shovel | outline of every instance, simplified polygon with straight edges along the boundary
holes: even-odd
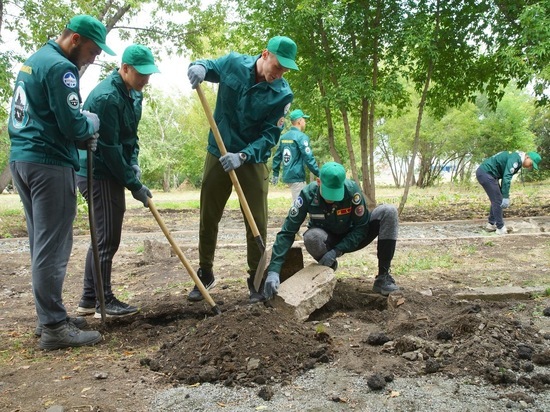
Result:
[[[148,206],[151,211],[164,234],[181,261],[202,295],[211,306],[212,310],[215,315],[221,314],[221,311],[212,298],[202,283],[179,247],[170,233],[151,198],[148,198]]]
[[[100,264],[98,245],[95,224],[93,186],[93,153],[88,142],[87,149],[87,177],[88,199],[88,212],[90,232],[94,262],[94,268],[93,273],[95,277],[94,282],[95,280],[96,297],[98,298],[99,302],[101,316],[101,320],[104,324],[106,319],[105,306],[105,300],[103,282]]]
[[[259,291],[265,269],[266,261],[265,244],[260,234],[252,214],[241,186],[238,180],[235,170],[230,170],[229,175],[236,191],[242,208],[248,223],[252,231],[253,235],[262,255],[258,264],[254,279],[254,286],[257,292],[261,292]],[[206,98],[199,83],[196,89],[209,123],[219,149],[222,156],[228,153],[226,149]]]

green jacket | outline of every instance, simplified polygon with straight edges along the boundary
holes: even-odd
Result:
[[[281,162],[283,166],[282,181],[286,183],[304,182],[306,179],[304,163],[315,176],[319,177],[319,168],[312,152],[309,142],[309,137],[296,127],[292,126],[289,131],[282,136],[278,147],[273,159],[273,176],[278,178]]]
[[[246,163],[265,163],[271,155],[271,150],[278,142],[284,122],[284,117],[288,111],[293,98],[293,93],[287,81],[283,78],[275,80],[271,83],[265,82],[256,83],[256,74],[255,65],[260,55],[254,56],[243,55],[233,52],[215,60],[198,60],[190,65],[201,64],[207,69],[205,80],[219,84],[214,117],[227,151],[231,153],[237,153],[241,152],[247,155]],[[212,132],[210,130],[207,150],[216,157],[220,157],[220,152]]]
[[[77,67],[67,59],[60,47],[55,41],[48,41],[45,45],[28,58],[18,73],[12,102],[8,128],[11,144],[10,161],[21,161],[78,168],[78,155],[76,144],[90,138],[93,133],[93,127],[80,110],[79,73]]]
[[[343,253],[354,251],[366,237],[370,215],[366,205],[366,201],[358,185],[353,180],[345,179],[345,193],[342,201],[329,204],[320,196],[318,182],[312,182],[303,189],[291,208],[274,243],[268,271],[279,273],[284,262],[287,253],[295,239],[295,235],[299,230],[307,215],[309,214],[308,228],[322,228],[327,232],[344,237],[334,248]]]
[[[142,113],[143,93],[133,90],[129,92],[116,68],[112,73],[94,88],[84,103],[84,109],[97,114],[100,120],[98,147],[94,154],[94,179],[104,179],[113,178],[120,184],[132,191],[139,190],[143,184],[136,177],[132,165],[138,164],[139,147],[138,126]],[[80,165],[81,169],[78,174],[85,177],[87,173],[87,157],[85,151],[81,151]]]
[[[480,166],[482,169],[497,179],[502,179],[501,184],[501,192],[504,198],[509,198],[510,187],[512,178],[517,172],[521,170],[524,157],[524,153],[516,151],[514,152],[502,151],[483,161]]]

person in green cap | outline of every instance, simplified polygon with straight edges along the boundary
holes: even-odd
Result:
[[[98,147],[94,154],[93,186],[94,208],[101,272],[103,281],[105,301],[105,312],[107,317],[121,317],[138,313],[138,308],[117,299],[112,290],[112,262],[121,240],[122,224],[126,208],[125,201],[125,188],[130,190],[134,198],[147,207],[151,192],[142,182],[139,161],[138,127],[142,112],[143,88],[148,84],[151,74],[159,72],[150,49],[143,45],[133,44],[126,48],[123,53],[120,68],[115,69],[93,89],[83,105],[85,109],[97,114],[101,122],[99,133]],[[101,315],[94,285],[94,273],[93,250],[91,245],[87,254],[84,275],[83,293],[77,309],[77,313],[85,315],[92,314],[99,319]],[[80,191],[87,200],[90,195],[87,183],[87,152],[80,151],[80,169],[77,173],[77,184]]]
[[[522,167],[531,170],[533,169],[538,170],[538,165],[541,160],[541,156],[536,152],[506,151],[502,151],[490,157],[483,161],[476,171],[476,178],[487,194],[491,203],[486,230],[495,232],[500,235],[507,235],[507,229],[504,222],[503,215],[503,209],[510,207],[510,190],[512,177],[521,170]]]
[[[330,162],[321,166],[319,179],[304,188],[290,209],[281,229],[277,235],[273,245],[270,263],[267,270],[263,293],[266,299],[270,299],[277,293],[280,282],[280,271],[287,255],[302,224],[309,214],[308,230],[303,235],[304,245],[309,254],[321,265],[327,266],[336,270],[338,265],[337,258],[344,254],[360,250],[377,238],[378,273],[374,280],[373,291],[386,296],[399,289],[390,273],[391,262],[394,256],[398,234],[398,210],[392,205],[383,204],[376,207],[370,212],[367,208],[365,198],[359,186],[352,179],[346,179],[346,171],[340,163]]]
[[[10,170],[25,211],[30,247],[32,274],[32,287],[38,320],[35,334],[40,337],[39,348],[51,350],[61,348],[93,345],[102,339],[98,331],[81,331],[86,325],[85,318],[69,318],[62,299],[63,284],[73,243],[73,222],[77,210],[75,179],[75,171],[79,168],[77,147],[88,147],[95,150],[100,122],[97,115],[86,111],[81,111],[79,70],[82,66],[93,63],[102,50],[109,54],[115,54],[105,43],[107,31],[104,25],[92,16],[78,15],[71,19],[62,33],[55,41],[51,40],[27,59],[18,74],[11,106],[8,129],[11,141],[10,160]]]
[[[241,186],[261,236],[266,240],[267,228],[267,197],[269,182],[269,173],[266,163],[271,155],[271,149],[278,143],[286,115],[293,99],[293,93],[283,75],[291,69],[298,70],[296,59],[297,47],[293,40],[284,36],[276,36],[269,40],[266,48],[258,55],[245,55],[233,52],[214,60],[198,60],[191,63],[188,69],[188,77],[194,90],[203,80],[219,84],[214,117],[228,153],[222,157],[211,130],[209,135],[200,196],[199,268],[197,274],[207,290],[215,285],[213,265],[218,233],[218,227],[226,204],[232,190],[232,182],[228,172],[234,169]],[[253,288],[253,278],[261,258],[261,254],[250,228],[246,222],[247,241],[248,285],[250,293],[250,302],[259,302],[262,298],[261,294]],[[193,302],[204,299],[196,285],[187,298]]]
[[[294,202],[302,189],[306,186],[306,181],[305,166],[317,177],[319,177],[319,168],[314,156],[309,142],[309,138],[304,132],[306,125],[306,121],[310,116],[304,114],[302,110],[298,109],[291,112],[289,117],[292,125],[289,131],[282,136],[280,140],[279,145],[273,159],[273,176],[272,183],[276,185],[278,182],[281,163],[283,168],[282,181],[290,186],[293,202]]]

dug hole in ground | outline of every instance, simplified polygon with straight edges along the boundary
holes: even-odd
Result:
[[[503,237],[483,231],[484,219],[437,221],[442,216],[413,216],[426,223],[410,223],[403,217],[392,273],[402,290],[394,300],[370,292],[376,271],[376,244],[340,258],[332,299],[302,322],[263,304],[249,305],[245,276],[246,249],[241,212],[228,209],[222,220],[215,265],[217,287],[209,292],[223,313],[215,317],[206,302],[191,303],[185,298],[194,285],[146,208],[127,211],[121,247],[114,261],[113,284],[117,297],[141,308],[139,314],[101,324],[99,319],[88,318],[90,328],[102,331],[105,339],[94,347],[41,352],[33,333],[36,319],[30,285],[28,242],[26,238],[0,239],[0,300],[1,312],[0,409],[8,411],[247,411],[256,410],[279,411],[387,411],[456,411],[547,410],[550,403],[550,319],[542,313],[550,304],[546,291],[549,286],[550,220],[545,210],[534,211],[534,217],[519,216],[506,219],[513,232]],[[198,210],[163,210],[161,215],[189,261],[197,268]],[[84,259],[89,243],[88,233],[77,233],[65,283],[64,301],[70,315],[74,315],[81,294]],[[271,216],[267,244],[271,246],[285,216]],[[314,263],[304,250],[304,266]]]

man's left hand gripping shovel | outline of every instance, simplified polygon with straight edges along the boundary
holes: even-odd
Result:
[[[170,233],[151,198],[148,198],[148,206],[164,234],[181,261],[202,295],[211,306],[212,310],[215,315],[221,314],[221,311],[212,298],[207,290],[202,283],[179,247]]]
[[[257,244],[262,254],[254,277],[254,286],[257,292],[261,292],[259,289],[262,281],[265,269],[266,261],[265,244],[261,236],[241,186],[238,180],[235,170],[230,170],[229,174],[234,187],[237,193],[240,203]],[[222,156],[228,153],[227,152],[216,123],[213,117],[212,112],[199,83],[196,89],[209,123],[219,149]]]
[[[93,151],[91,150],[90,143],[87,144],[87,178],[88,200],[88,215],[94,262],[94,270],[92,271],[95,276],[94,280],[96,292],[96,296],[99,302],[102,323],[105,323],[106,318],[105,307],[105,299],[103,281],[101,270],[98,247],[95,222],[94,207],[94,197],[93,174]]]

